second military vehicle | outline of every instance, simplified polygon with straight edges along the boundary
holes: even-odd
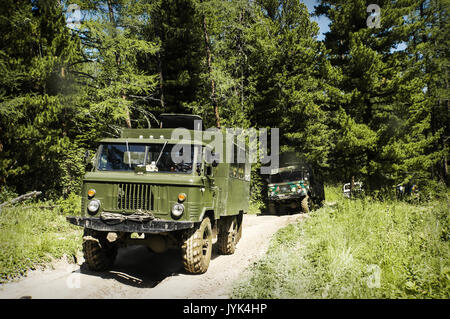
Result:
[[[312,166],[304,161],[297,159],[293,153],[287,153],[280,156],[280,168],[273,171],[267,178],[267,207],[270,214],[279,214],[285,212],[300,212],[307,213],[315,206],[320,207],[325,199],[324,187],[323,181],[320,174],[314,170]]]

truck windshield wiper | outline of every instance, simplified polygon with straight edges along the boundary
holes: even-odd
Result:
[[[168,142],[169,141],[166,141],[162,148],[160,153],[155,163],[156,166],[163,152],[165,147]]]
[[[129,166],[131,169],[131,155],[129,150],[128,141],[127,139],[126,141],[126,145],[128,157],[129,162]]]

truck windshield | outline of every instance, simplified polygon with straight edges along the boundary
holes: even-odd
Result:
[[[168,144],[163,143],[159,144],[147,144],[105,143],[100,146],[99,153],[99,157],[97,169],[101,171],[132,171],[138,166],[145,166],[147,172],[166,172],[191,174],[194,160],[194,150],[200,147],[192,145]],[[197,161],[197,166],[201,166],[201,161]]]
[[[294,181],[301,180],[303,179],[302,172],[300,171],[284,171],[286,172],[282,172],[275,174],[269,176],[269,183],[280,183]]]

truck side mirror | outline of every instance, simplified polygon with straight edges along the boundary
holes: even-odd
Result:
[[[91,151],[87,150],[86,151],[84,155],[84,160],[86,165],[90,164],[91,163],[90,152]]]
[[[90,152],[88,149],[85,153],[84,157],[84,161],[86,166],[86,170],[90,170],[92,169],[94,164],[93,165],[93,160],[94,158],[90,156]]]
[[[210,176],[212,176],[212,166],[210,165],[206,165],[206,168],[205,175]]]

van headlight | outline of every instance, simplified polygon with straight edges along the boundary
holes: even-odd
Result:
[[[100,205],[100,201],[98,200],[91,200],[88,205],[87,208],[89,213],[91,214],[95,214],[99,209]]]
[[[184,210],[184,205],[182,204],[177,204],[173,205],[171,212],[173,216],[177,218],[181,216],[183,214]]]

